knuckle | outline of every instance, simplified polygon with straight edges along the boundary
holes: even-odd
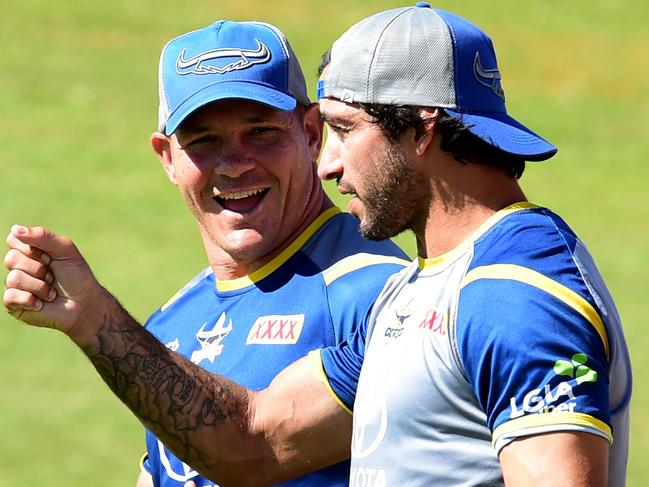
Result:
[[[14,267],[16,263],[16,251],[13,249],[11,249],[5,254],[4,259],[4,263],[7,268],[10,269]]]
[[[8,288],[15,288],[19,286],[21,281],[20,276],[20,272],[14,269],[10,270],[6,277],[6,284]]]
[[[62,245],[68,248],[70,248],[75,249],[76,247],[74,243],[69,237],[65,236],[60,236],[59,238]]]
[[[15,307],[17,300],[17,294],[16,290],[9,288],[5,288],[3,295],[3,305],[8,309],[12,309]]]

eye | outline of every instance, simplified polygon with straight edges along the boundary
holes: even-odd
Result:
[[[213,136],[204,136],[185,142],[182,146],[183,149],[188,149],[194,147],[200,146],[202,144],[213,144],[218,142],[217,138]]]
[[[247,132],[247,139],[249,143],[257,145],[262,145],[264,146],[277,144],[286,136],[287,132],[285,129],[272,125],[258,125],[250,128]]]
[[[206,135],[187,141],[180,147],[189,154],[195,155],[212,154],[212,155],[217,154],[221,147],[221,140],[214,136]]]
[[[258,126],[253,128],[248,132],[252,136],[264,136],[273,134],[279,131],[276,127],[268,126]]]
[[[351,132],[351,128],[349,127],[334,124],[328,123],[327,122],[327,126],[329,130],[330,130],[342,140],[343,139]]]

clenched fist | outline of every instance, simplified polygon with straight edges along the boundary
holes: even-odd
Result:
[[[11,315],[30,325],[57,329],[68,335],[76,342],[83,341],[84,337],[93,334],[93,322],[97,322],[102,315],[102,307],[108,304],[109,296],[96,280],[90,268],[74,244],[69,238],[57,235],[42,227],[25,227],[14,224],[7,238],[9,248],[4,260],[8,271],[3,299],[4,306]]]

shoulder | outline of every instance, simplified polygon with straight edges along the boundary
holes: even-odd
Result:
[[[200,272],[184,285],[165,302],[159,309],[155,311],[147,321],[145,325],[148,329],[157,321],[163,317],[174,313],[174,310],[182,306],[203,292],[214,289],[214,276],[211,268],[207,267]]]
[[[409,258],[396,244],[389,240],[377,241],[366,240],[360,234],[358,228],[359,223],[357,219],[348,213],[340,212],[329,219],[305,245],[302,250],[322,269],[324,277],[328,284],[337,280],[341,277],[359,271],[372,274],[376,272],[391,274],[401,269],[409,264]]]
[[[321,259],[323,279],[330,293],[337,293],[348,296],[352,299],[360,299],[364,296],[368,296],[373,301],[388,279],[393,275],[401,271],[410,264],[409,258],[396,244],[389,240],[377,241],[370,241],[362,237],[358,230],[358,220],[350,214],[340,213],[336,218],[332,219],[330,228],[323,229],[323,239],[311,255],[316,259]]]
[[[601,303],[594,294],[592,285],[586,276],[596,271],[590,258],[588,263],[580,256],[587,255],[586,249],[574,233],[562,219],[548,209],[536,208],[509,215],[491,229],[475,243],[474,255],[461,286],[458,310],[458,317],[467,319],[458,321],[458,327],[469,324],[473,318],[482,322],[493,321],[492,327],[481,332],[496,334],[501,327],[506,327],[512,322],[519,323],[518,329],[524,329],[523,323],[566,327],[569,323],[582,322],[605,342],[607,338],[601,317]],[[560,314],[564,319],[558,320]]]
[[[607,381],[609,366],[609,338],[607,310],[596,295],[589,274],[597,271],[581,257],[588,254],[572,230],[556,214],[544,209],[535,209],[510,215],[476,241],[473,258],[459,292],[454,330],[457,350],[464,370],[489,418],[489,425],[492,429],[524,414],[556,410],[569,416],[568,423],[572,424],[576,413],[583,413],[608,423]],[[553,392],[547,394],[542,407],[532,407],[532,399],[536,390],[555,391],[555,387],[565,391],[569,400],[560,408],[565,395]],[[547,426],[542,420],[546,415],[524,420],[537,427]],[[581,378],[580,373],[591,374]],[[547,416],[554,420],[560,416]]]
[[[579,241],[578,237],[559,216],[547,209],[535,207],[513,213],[506,216],[476,240],[474,248],[474,256],[470,270],[476,267],[493,263],[504,263],[515,264],[527,267],[532,267],[547,274],[552,274],[574,264],[572,257]]]
[[[506,292],[492,296],[487,289],[494,287],[534,288],[544,293],[547,299],[553,298],[573,308],[598,307],[586,275],[596,271],[592,259],[583,259],[588,250],[563,220],[547,209],[535,208],[513,214],[505,218],[475,242],[474,254],[462,284],[462,292],[467,298],[467,304],[483,295],[486,300],[504,296],[509,301],[525,303],[530,298],[527,293],[510,295]]]

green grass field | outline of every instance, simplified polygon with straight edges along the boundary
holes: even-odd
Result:
[[[7,233],[12,223],[40,224],[74,237],[100,279],[141,320],[206,264],[195,226],[175,189],[168,183],[149,146],[148,137],[157,122],[156,70],[160,47],[170,37],[204,25],[218,18],[257,19],[275,23],[286,32],[301,60],[313,95],[318,57],[345,28],[366,15],[385,8],[406,5],[392,1],[272,1],[222,2],[199,0],[183,3],[167,1],[4,0],[0,23],[0,232]],[[645,66],[649,44],[649,3],[643,0],[453,2],[441,0],[434,4],[467,16],[491,33],[496,45],[510,112],[560,146],[559,155],[548,164],[530,165],[522,180],[529,199],[560,212],[589,245],[617,302],[626,327],[635,372],[629,486],[647,485],[649,438],[649,335],[642,329],[648,310],[646,295],[649,278],[649,211],[645,201],[649,193],[646,132],[649,122],[649,69]],[[0,317],[0,486],[132,486],[143,447],[143,428],[111,394],[76,348],[56,332],[26,328],[3,313]],[[397,239],[412,256],[414,247],[410,234]]]

